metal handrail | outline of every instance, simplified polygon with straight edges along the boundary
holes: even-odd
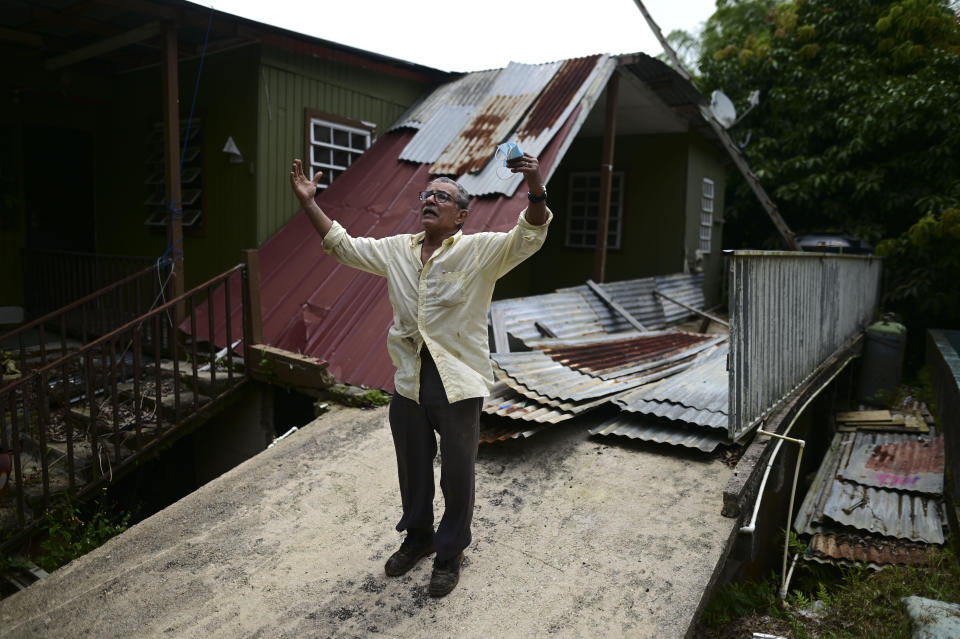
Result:
[[[166,265],[156,262],[147,267],[124,277],[6,333],[0,335],[0,343],[16,340],[21,373],[27,367],[28,351],[24,338],[29,332],[37,330],[39,334],[39,355],[41,364],[48,364],[48,350],[57,340],[47,340],[46,327],[52,324],[58,324],[60,355],[54,362],[66,356],[69,316],[76,320],[76,312],[80,315],[79,338],[85,342],[89,332],[104,331],[118,312],[121,318],[132,313],[136,315],[143,313],[141,281],[152,280],[153,271]],[[150,306],[163,291],[163,283],[154,282],[152,287],[147,283]],[[93,305],[93,318],[88,318],[88,308]],[[128,291],[124,301],[124,289],[130,285],[134,288]],[[110,306],[111,302],[119,301],[115,309]]]
[[[149,272],[152,273],[156,268],[161,268],[165,264],[152,264],[144,269],[114,282],[75,301],[3,334],[0,334],[0,342],[13,338],[24,332],[40,326],[59,316],[76,309],[89,302],[112,291],[121,286],[137,279]]]
[[[196,313],[205,305],[210,336],[209,361],[216,360],[216,345],[213,340],[215,309],[222,309],[228,337],[233,334],[228,280],[237,272],[243,277],[247,268],[241,263],[88,343],[72,353],[46,363],[0,389],[0,434],[4,446],[12,449],[14,467],[11,479],[19,528],[28,526],[26,485],[24,475],[24,449],[32,446],[39,459],[40,501],[44,510],[55,492],[50,481],[56,464],[66,460],[67,486],[62,489],[76,493],[81,479],[85,487],[108,480],[116,468],[126,467],[142,452],[154,448],[159,438],[197,414],[207,414],[216,400],[232,392],[247,376],[233,371],[233,348],[226,348],[226,371],[219,384],[216,365],[209,369],[209,401],[200,402]],[[144,345],[143,332],[160,335],[162,320],[176,327],[181,317],[163,319],[164,315],[187,307],[191,329],[190,362],[181,380],[180,341],[175,333],[166,350],[158,338],[151,345]],[[65,453],[52,461],[47,429],[60,426],[65,434]],[[86,468],[79,468],[76,448],[82,440],[90,444]],[[164,380],[172,377],[172,407],[164,400]],[[189,376],[193,392],[189,398],[181,385]],[[132,410],[123,405],[126,416],[121,424],[121,395],[125,404],[132,402]],[[167,355],[173,364],[165,369],[160,363]],[[78,427],[81,432],[86,424],[86,433],[77,441]],[[152,357],[153,362],[143,362],[143,357]]]

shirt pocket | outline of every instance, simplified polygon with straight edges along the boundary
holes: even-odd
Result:
[[[440,272],[436,277],[430,291],[430,301],[437,305],[449,307],[463,303],[466,299],[465,288],[467,275],[467,271],[449,271],[445,272]]]

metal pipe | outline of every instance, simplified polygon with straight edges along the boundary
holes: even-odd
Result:
[[[786,595],[789,585],[791,579],[798,559],[801,554],[796,552],[791,563],[791,566],[786,576],[783,584],[781,588],[780,593],[781,600],[785,600]]]
[[[739,533],[752,534],[755,530],[756,522],[763,495],[763,490],[765,486],[776,457],[782,444],[782,441],[778,441],[772,453],[765,470],[758,492],[751,519],[749,524],[740,528]],[[790,431],[800,416],[808,406],[846,367],[858,354],[850,357],[808,398],[800,409],[794,416],[784,431],[784,435]],[[761,429],[759,433],[765,433]]]
[[[799,449],[791,492],[786,525],[783,556],[781,594],[783,598],[783,589],[786,585],[786,581],[787,561],[789,549],[789,536],[792,523],[793,509],[796,490],[802,458],[805,447],[805,441],[800,439],[790,437],[766,431],[760,430],[757,432],[763,434],[799,445]]]

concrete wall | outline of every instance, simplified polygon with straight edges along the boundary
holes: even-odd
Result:
[[[265,449],[274,438],[273,407],[274,390],[271,386],[250,381],[245,388],[242,397],[199,428],[193,435],[193,449],[197,486],[204,484],[236,466]]]
[[[937,422],[945,437],[945,486],[948,503],[948,515],[953,529],[954,541],[960,548],[960,529],[958,525],[957,508],[960,503],[960,330],[931,330],[927,332],[926,364],[930,367],[936,402],[936,412]]]

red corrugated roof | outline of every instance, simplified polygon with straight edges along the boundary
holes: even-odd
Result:
[[[302,211],[260,247],[261,295],[264,339],[268,344],[328,361],[330,372],[338,381],[392,391],[394,368],[386,350],[386,335],[393,319],[385,279],[340,265],[322,251],[322,240]],[[408,129],[385,134],[316,199],[323,209],[355,236],[381,237],[420,231],[418,193],[430,178],[429,165],[404,162],[396,159],[416,132]],[[513,227],[521,210],[526,206],[526,189],[521,188],[512,197],[476,198],[463,232],[506,231]],[[580,111],[577,106],[539,159],[545,175],[559,161],[558,153]],[[231,280],[232,326],[240,326],[240,280]],[[222,346],[226,341],[222,302],[215,305],[215,341]],[[197,325],[197,338],[208,339],[206,309],[199,309]]]

